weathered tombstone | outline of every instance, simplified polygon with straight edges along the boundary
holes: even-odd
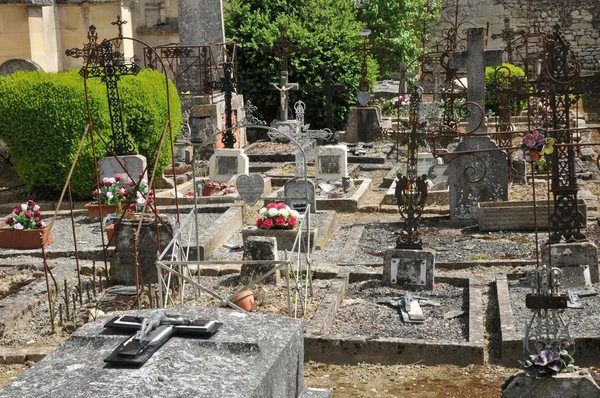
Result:
[[[105,328],[105,324],[112,317],[105,317],[98,321],[86,324],[72,335],[65,344],[0,390],[0,398],[17,397],[114,397],[118,396],[157,397],[177,396],[182,397],[270,397],[293,398],[305,396],[303,367],[304,355],[302,323],[290,318],[254,313],[246,313],[213,307],[178,308],[175,312],[185,319],[203,319],[223,323],[218,331],[208,339],[174,336],[151,356],[142,367],[132,367],[106,366],[104,360],[129,334]],[[147,317],[161,310],[131,311],[132,316]],[[318,397],[330,397],[330,391]]]
[[[482,135],[476,136],[467,135],[457,146],[455,152],[462,152],[481,151],[475,154],[459,155],[455,158],[451,156],[448,169],[450,192],[450,218],[456,220],[473,220],[477,218],[477,202],[504,201],[508,199],[508,180],[507,157],[506,152],[498,150],[498,146],[487,136]],[[484,51],[484,28],[469,28],[467,36],[467,51],[450,53],[450,67],[454,69],[467,68],[468,91],[467,98],[471,104],[468,108],[470,114],[467,130],[470,133],[488,132],[485,122],[485,82],[484,75],[486,66],[501,64],[501,57],[502,51]]]
[[[251,176],[244,175],[240,175],[236,180],[236,188],[238,193],[240,197],[244,202],[250,206],[253,206],[259,200],[262,195],[264,191],[264,180],[262,176],[256,174]]]
[[[434,279],[434,264],[435,256],[432,250],[419,250],[394,249],[385,251],[383,275],[383,283],[393,286],[401,285],[405,287],[422,288],[428,290],[433,289]]]
[[[316,179],[335,180],[340,180],[348,176],[347,145],[330,145],[328,146],[320,146],[317,148],[316,165]]]
[[[141,155],[125,155],[123,156],[118,156],[118,161],[113,156],[106,157],[98,161],[99,175],[101,180],[106,177],[110,178],[117,175],[123,178],[128,178],[127,173],[136,180],[141,173],[143,178],[147,178],[147,174],[146,170],[147,164],[147,159]]]
[[[345,141],[350,143],[363,142],[372,142],[380,139],[381,117],[381,109],[377,106],[364,106],[352,108],[347,123],[345,135]]]
[[[594,283],[600,282],[600,274],[599,270],[597,248],[595,244],[588,240],[578,242],[570,242],[556,243],[549,245],[547,242],[541,249],[542,253],[542,263],[551,265],[560,269],[563,273],[563,283],[567,287],[588,287],[589,282]]]
[[[435,158],[432,153],[424,152],[419,152],[417,156],[417,175],[420,176],[425,175],[429,176],[435,166],[442,165],[443,163],[442,158]]]
[[[296,178],[288,181],[284,187],[284,195],[286,204],[291,208],[301,213],[305,211],[308,203],[310,205],[310,212],[315,213],[316,209],[315,186],[313,181]]]
[[[249,236],[244,241],[244,245],[243,260],[253,260],[257,261],[264,260],[278,260],[278,249],[276,237],[258,236]],[[240,274],[239,283],[244,285],[248,283],[273,269],[277,266],[273,264],[242,264]],[[281,278],[279,269],[272,274],[258,283],[271,284],[279,282]]]
[[[18,71],[43,71],[43,68],[35,62],[31,60],[24,58],[19,57],[15,57],[8,60],[0,64],[0,76],[5,76],[10,75]]]
[[[223,182],[227,181],[236,175],[249,174],[249,160],[247,155],[240,149],[216,149],[214,154],[210,157],[209,164],[209,168],[210,178],[215,181]]]

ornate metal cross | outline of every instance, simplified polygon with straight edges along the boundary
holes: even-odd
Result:
[[[407,72],[407,66],[405,62],[401,62],[399,72],[390,73],[390,77],[394,79],[399,79],[399,89],[398,94],[406,94],[408,93],[407,89],[406,78],[411,78],[417,76],[417,74],[412,72]]]
[[[310,130],[310,124],[304,124],[304,117],[306,105],[301,101],[297,101],[294,106],[297,121],[301,127],[300,132],[296,139],[304,151],[308,147],[313,143],[313,140],[320,139],[328,141],[332,140],[334,133],[328,128],[317,130]],[[296,153],[296,177],[304,176],[305,172],[303,162],[301,162],[299,153]]]
[[[236,88],[236,83],[233,77],[233,64],[230,60],[223,63],[223,72],[224,74],[220,81],[212,81],[207,84],[214,89],[221,90],[225,96],[225,114],[226,118],[225,123],[226,130],[223,134],[221,140],[225,148],[234,148],[234,146],[237,141],[232,130],[233,125],[232,120],[232,98]]]
[[[280,32],[280,37],[274,42],[273,46],[264,46],[262,51],[273,54],[276,57],[281,59],[281,71],[288,71],[288,62],[292,55],[298,52],[305,52],[305,47],[294,44],[287,36],[287,27],[281,25]]]
[[[488,51],[484,49],[484,28],[469,28],[467,34],[467,51],[463,52],[454,52],[450,53],[449,65],[451,69],[467,68],[467,82],[468,86],[467,91],[468,101],[478,105],[479,111],[474,104],[469,107],[470,115],[467,129],[470,132],[486,132],[487,128],[484,121],[485,105],[485,67],[501,65],[502,61],[502,50],[494,50]]]
[[[331,75],[332,66],[328,65],[325,71],[324,79],[321,87],[313,85],[307,85],[306,88],[308,92],[320,91],[324,94],[326,101],[325,111],[326,113],[326,125],[328,129],[335,132],[335,128],[333,120],[333,99],[336,94],[344,91],[348,89],[348,86],[344,84],[335,85]]]
[[[79,73],[82,77],[87,78],[100,77],[106,86],[112,134],[112,153],[118,156],[136,154],[132,142],[126,137],[122,112],[122,105],[120,99],[118,88],[118,83],[120,76],[129,75],[137,75],[141,69],[137,64],[133,63],[126,65],[123,59],[123,56],[113,42],[105,39],[101,44],[97,45],[97,37],[96,28],[92,25],[89,30],[88,36],[89,42],[81,49],[74,48],[66,51],[66,55],[75,58],[83,57],[86,63],[81,69]],[[118,24],[120,28],[125,21]]]
[[[498,34],[492,34],[490,37],[494,40],[501,38],[506,46],[505,50],[508,56],[508,62],[512,64],[513,62],[513,54],[512,43],[517,35],[523,35],[527,33],[525,30],[515,30],[510,27],[510,18],[506,17],[503,20],[505,28]]]

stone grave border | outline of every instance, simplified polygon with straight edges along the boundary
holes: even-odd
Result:
[[[357,212],[364,202],[371,189],[372,181],[371,179],[358,179],[352,181],[361,183],[358,188],[351,198],[320,198],[319,196],[315,196],[316,200],[316,205],[317,211],[326,210],[334,210],[338,212]],[[267,196],[264,200],[265,207],[270,201],[277,200],[279,191],[283,194],[283,187],[282,187]]]
[[[426,200],[425,205],[432,205],[449,206],[449,188],[445,190],[428,191]],[[393,181],[391,185],[387,190],[385,195],[380,204],[381,205],[391,205],[396,206],[397,202],[395,194],[396,181]]]
[[[436,277],[436,283],[446,283],[465,288],[469,297],[468,328],[469,329],[467,343],[461,343],[442,340],[437,341],[395,338],[368,338],[363,336],[343,337],[325,337],[321,335],[330,328],[350,282],[350,271],[346,269],[339,272],[306,329],[305,336],[305,361],[313,361],[334,364],[342,364],[375,363],[385,365],[419,363],[424,365],[453,364],[461,366],[484,363],[484,334],[481,284],[473,278]],[[381,278],[381,272],[373,274],[367,274],[363,280]]]
[[[500,319],[501,343],[501,363],[506,366],[515,367],[518,360],[522,360],[526,357],[523,351],[523,335],[516,334],[515,322],[511,305],[508,281],[511,275],[503,274],[499,274],[496,278],[496,289]],[[574,336],[575,344],[575,365],[580,366],[588,366],[597,365],[600,352],[600,334],[595,336]]]
[[[271,179],[273,186],[281,187],[285,185],[285,183],[291,179],[296,177],[292,174],[275,174],[268,172],[282,167],[284,167],[289,164],[295,165],[293,163],[288,162],[277,165],[265,173],[266,177]],[[357,164],[348,165],[348,177],[356,178],[361,170],[361,166]],[[308,164],[314,165],[314,161]],[[311,178],[315,179],[314,174]]]

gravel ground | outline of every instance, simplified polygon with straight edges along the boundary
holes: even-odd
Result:
[[[367,336],[375,338],[395,337],[399,338],[456,341],[463,342],[468,339],[468,301],[466,293],[463,288],[440,283],[435,285],[433,291],[414,292],[413,295],[427,298],[441,303],[439,307],[422,306],[425,319],[423,324],[405,324],[398,310],[385,305],[377,304],[378,300],[384,297],[399,297],[403,292],[395,288],[385,286],[379,281],[373,280],[368,281],[350,284],[345,299],[336,314],[332,328],[327,333],[331,335],[359,336]],[[444,314],[452,310],[465,310],[465,315],[452,319],[444,319]]]
[[[582,309],[566,309],[563,313],[563,320],[569,325],[569,329],[575,338],[579,336],[598,336],[599,332],[598,327],[600,324],[600,313],[597,312],[600,305],[600,296],[593,296],[581,298],[579,300],[583,307]],[[516,281],[509,281],[509,290],[515,326],[515,330],[518,335],[524,335],[526,324],[530,322],[533,313],[525,307],[525,295],[532,292],[529,282],[525,277]],[[592,286],[597,292],[600,288],[600,283],[597,283]]]

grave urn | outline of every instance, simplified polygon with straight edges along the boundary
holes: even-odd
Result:
[[[167,217],[161,215],[157,226],[155,216],[148,214],[144,216],[136,244],[134,236],[138,228],[140,214],[134,214],[122,219],[120,223],[115,224],[115,250],[110,261],[110,279],[112,284],[132,285],[136,284],[136,257],[135,252],[137,248],[137,258],[144,284],[157,282],[158,278],[156,263],[158,256],[157,252],[165,249],[169,243],[173,234],[173,226]]]
[[[15,249],[25,250],[38,249],[42,248],[42,241],[44,247],[48,246],[52,241],[52,237],[50,233],[50,228],[49,226],[39,229],[25,229],[19,230],[11,228],[0,228],[0,248]]]
[[[88,211],[88,216],[90,220],[93,220],[100,217],[100,210],[102,213],[102,218],[110,214],[116,213],[118,209],[119,205],[115,204],[110,205],[108,204],[89,203],[85,205],[85,206]]]

